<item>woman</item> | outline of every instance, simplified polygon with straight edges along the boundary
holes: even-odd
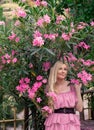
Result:
[[[76,110],[80,112],[82,111],[82,101],[80,89],[81,89],[81,84],[78,85],[74,84],[74,85],[72,84],[68,81],[66,79],[68,71],[68,66],[60,61],[57,61],[51,69],[48,81],[48,92],[54,92],[56,96],[56,100],[54,101],[50,99],[49,102],[49,107],[53,109],[53,112],[47,116],[47,117],[44,124],[45,126],[45,130],[80,130],[80,122],[78,117],[75,113],[75,109]]]

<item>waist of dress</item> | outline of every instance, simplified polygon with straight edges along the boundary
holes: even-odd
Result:
[[[71,114],[75,114],[75,109],[73,108],[58,108],[60,109],[56,109],[55,108],[54,113],[58,113]]]

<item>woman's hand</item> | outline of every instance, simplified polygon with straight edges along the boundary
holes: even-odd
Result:
[[[82,85],[80,82],[79,84],[77,84],[74,86],[76,91],[76,92],[80,92]]]

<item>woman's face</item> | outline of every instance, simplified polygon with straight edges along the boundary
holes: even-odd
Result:
[[[57,79],[65,79],[67,75],[68,69],[66,65],[65,64],[61,64],[57,71]]]

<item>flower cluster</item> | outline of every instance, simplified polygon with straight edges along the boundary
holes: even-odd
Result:
[[[13,50],[12,49],[12,54],[10,56],[7,52],[5,55],[1,56],[1,60],[3,64],[5,64],[16,63],[18,59],[15,57],[14,56],[16,52]]]
[[[16,35],[13,31],[12,34],[7,38],[11,41],[19,42],[20,40],[20,38],[16,36]]]

